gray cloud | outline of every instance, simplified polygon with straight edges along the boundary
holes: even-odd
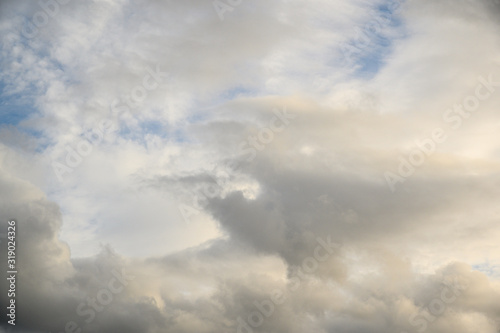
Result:
[[[0,233],[6,233],[5,222],[14,218],[17,224],[16,328],[2,321],[1,332],[106,332],[355,332],[476,332],[499,333],[500,253],[498,249],[498,103],[498,1],[405,1],[380,31],[368,33],[370,40],[353,64],[342,61],[341,45],[355,45],[369,20],[388,14],[385,1],[241,1],[220,19],[211,1],[99,1],[58,4],[56,12],[44,14],[43,5],[4,1],[0,5],[2,99],[20,101],[33,109],[17,123],[0,122]],[[383,173],[397,171],[402,161],[439,127],[448,136],[423,163],[391,192]],[[81,162],[59,182],[52,167],[54,161],[64,162],[70,148],[81,153],[81,142],[104,121],[113,126],[88,154],[82,153]],[[443,114],[475,93],[479,77],[493,77],[492,93],[454,129]],[[150,68],[165,73],[156,88],[121,116],[114,100],[123,108],[129,95],[142,83]],[[30,38],[26,32],[38,14],[48,16]],[[8,282],[0,281],[0,307],[6,309]],[[7,267],[6,239],[0,239],[0,267]],[[277,109],[293,115],[274,129]],[[187,222],[179,207],[190,207],[196,211]],[[2,112],[13,112],[2,103]]]

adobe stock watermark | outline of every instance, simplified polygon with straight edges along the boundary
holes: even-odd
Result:
[[[30,21],[21,30],[23,36],[29,39],[36,37],[38,34],[40,29],[44,27],[49,23],[50,19],[58,15],[60,11],[60,5],[64,5],[68,4],[72,0],[39,0],[38,3],[42,10],[37,11],[32,17]]]
[[[255,328],[256,329],[263,325],[266,319],[272,316],[278,306],[284,304],[286,300],[286,291],[279,289],[274,289],[269,298],[262,301],[254,301],[253,304],[256,309],[247,316],[246,320],[240,316],[237,319],[238,325],[236,329],[236,333],[253,333]],[[313,274],[318,268],[320,263],[327,261],[342,245],[331,241],[330,235],[325,240],[319,237],[316,238],[318,244],[315,248],[312,256],[307,257],[302,261],[302,265],[297,270],[297,274],[290,279],[291,282],[288,286],[288,291],[292,293],[298,290],[302,282],[307,279],[307,275]]]
[[[7,316],[11,319],[7,321],[11,325],[15,326],[16,316],[16,281],[17,277],[16,250],[16,241],[16,220],[8,220],[8,234],[7,238],[8,240],[7,273],[7,281],[9,281],[9,288],[7,294],[9,301],[9,306],[7,306]]]
[[[389,26],[391,22],[391,18],[401,5],[404,0],[393,0],[387,7],[387,12],[384,12],[369,20],[361,29],[357,27],[354,28],[355,34],[355,38],[348,41],[345,41],[340,44],[340,49],[344,57],[349,63],[353,61],[353,56],[358,56],[371,45],[374,35],[381,33],[380,32],[385,28]]]
[[[275,109],[273,110],[274,116],[269,121],[269,125],[260,129],[256,135],[250,135],[238,145],[239,151],[238,155],[243,155],[247,156],[245,161],[250,162],[255,159],[259,151],[263,151],[274,139],[276,134],[282,132],[291,124],[291,120],[295,119],[298,116],[287,111],[285,106],[282,111]],[[203,208],[200,201],[219,196],[222,192],[229,180],[230,176],[226,171],[220,171],[216,178],[211,176],[213,182],[209,184],[203,184],[201,190],[196,192],[193,198],[192,205],[182,204],[178,206],[180,213],[187,224],[193,216],[198,215]],[[242,162],[236,161],[232,161],[227,167],[236,170],[241,167]]]
[[[416,332],[421,333],[425,332],[428,328],[429,324],[434,322],[436,319],[444,314],[450,305],[456,301],[468,287],[469,281],[459,276],[455,276],[451,278],[449,276],[445,282],[444,281],[445,286],[439,295],[431,300],[424,308],[419,310],[419,312],[410,316],[408,320],[411,325],[416,328]],[[404,331],[400,333],[409,333]]]
[[[66,153],[65,159],[62,161],[52,161],[51,165],[54,172],[59,181],[63,182],[64,175],[72,173],[83,161],[84,157],[88,156],[93,150],[94,146],[97,146],[101,144],[105,135],[113,129],[113,127],[110,122],[102,121],[99,125],[84,134],[82,139],[73,145],[66,145],[65,149]]]
[[[65,146],[66,155],[63,161],[52,161],[52,168],[59,181],[63,182],[64,175],[72,173],[83,161],[86,156],[90,155],[94,148],[102,143],[106,134],[112,132],[115,128],[110,120],[102,120],[99,125],[83,134],[83,138],[79,141],[72,145]],[[145,70],[148,73],[143,77],[141,82],[132,88],[128,94],[124,95],[122,99],[115,99],[111,102],[110,107],[113,116],[116,116],[118,119],[127,115],[131,115],[131,110],[137,108],[148,96],[149,92],[156,90],[163,82],[163,78],[168,77],[168,72],[162,72],[157,64],[155,70],[148,66]]]
[[[435,127],[431,133],[430,137],[424,139],[420,141],[415,141],[416,146],[406,157],[400,156],[397,172],[385,171],[384,176],[385,180],[390,190],[395,193],[397,183],[403,183],[416,172],[417,168],[423,165],[430,156],[436,152],[438,145],[444,143],[449,137],[446,130],[441,127]],[[456,104],[451,108],[447,109],[442,116],[443,121],[454,131],[458,130],[462,125],[464,120],[469,118],[479,108],[482,101],[486,101],[496,90],[500,86],[500,82],[495,82],[491,73],[486,80],[482,75],[477,78],[479,82],[475,88],[474,93],[467,96],[463,99],[462,103]]]
[[[138,84],[133,87],[128,94],[123,95],[121,99],[114,99],[111,103],[111,110],[113,114],[117,114],[118,117],[122,117],[126,114],[130,114],[132,109],[139,107],[141,103],[143,103],[151,92],[155,90],[163,83],[165,78],[168,78],[168,72],[162,72],[160,69],[159,64],[157,64],[154,71],[149,65],[145,70],[147,74],[143,76],[141,83]]]
[[[59,333],[81,333],[84,326],[93,322],[97,316],[96,313],[102,311],[113,302],[114,296],[124,291],[129,282],[134,280],[136,276],[127,275],[123,268],[121,272],[114,270],[110,271],[114,277],[110,279],[106,287],[99,290],[94,297],[87,297],[85,302],[79,303],[76,309],[76,314],[82,318],[86,317],[84,320],[85,323],[81,325],[74,321],[68,321],[65,325],[64,332]]]
[[[226,1],[220,0],[214,0],[212,3],[215,11],[217,14],[220,20],[222,21],[224,20],[224,16],[227,11],[231,12],[233,11],[235,7],[239,6],[243,1],[244,0],[224,0]]]

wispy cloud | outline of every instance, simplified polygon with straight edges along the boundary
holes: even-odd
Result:
[[[7,221],[16,220],[16,296],[8,296],[9,281],[0,282],[0,304],[5,312],[15,298],[16,327],[5,321],[0,324],[1,331],[38,332],[357,332],[383,333],[422,332],[499,332],[499,319],[499,172],[498,115],[500,68],[498,39],[500,7],[497,0],[415,0],[219,1],[97,0],[92,2],[53,0],[30,2],[7,0],[0,3],[0,240],[0,267],[7,267],[9,257]]]

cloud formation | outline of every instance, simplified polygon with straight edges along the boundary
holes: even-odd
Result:
[[[332,332],[437,333],[500,332],[499,174],[498,115],[496,107],[500,101],[499,5],[497,0],[318,1],[159,1],[88,1],[48,0],[30,3],[11,0],[0,3],[1,62],[0,85],[0,233],[7,233],[7,221],[17,221],[16,326],[1,322],[0,332],[245,332]],[[7,309],[9,281],[1,280],[0,306]],[[8,267],[7,239],[1,238],[0,267]]]

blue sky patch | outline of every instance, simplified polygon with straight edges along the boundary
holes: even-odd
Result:
[[[26,119],[31,115],[37,112],[33,105],[27,101],[27,99],[20,94],[7,95],[4,93],[6,85],[0,82],[0,125],[18,125],[22,120]]]

